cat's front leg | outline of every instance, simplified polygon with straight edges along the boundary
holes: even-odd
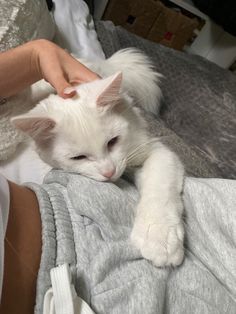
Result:
[[[183,220],[182,222],[183,204],[181,196],[183,183],[184,171],[183,167],[177,156],[166,147],[160,143],[155,145],[151,151],[149,157],[145,160],[141,169],[136,173],[135,178],[136,183],[140,192],[140,200],[137,207],[137,212],[133,229],[131,233],[131,239],[134,245],[140,250],[143,257],[151,261],[157,266],[178,265],[182,262],[184,255],[183,241],[184,235]]]

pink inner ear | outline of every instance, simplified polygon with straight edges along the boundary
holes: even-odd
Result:
[[[49,138],[52,134],[50,131],[55,127],[56,123],[55,121],[49,118],[39,117],[17,117],[12,119],[12,122],[15,127],[26,133],[35,139],[39,138]]]
[[[108,80],[107,84],[102,92],[101,92],[96,101],[96,104],[99,106],[105,106],[111,104],[115,104],[120,98],[119,92],[120,90],[122,79],[122,74],[123,73],[119,72]]]

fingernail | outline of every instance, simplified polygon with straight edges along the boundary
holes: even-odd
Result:
[[[76,89],[73,87],[68,87],[64,89],[63,93],[67,95],[71,95],[69,94],[76,92]]]

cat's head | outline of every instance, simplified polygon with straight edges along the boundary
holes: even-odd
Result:
[[[12,123],[18,128],[32,137],[36,145],[36,149],[42,160],[51,166],[69,171],[76,172],[99,181],[115,180],[121,176],[126,166],[127,152],[128,152],[130,137],[129,119],[124,112],[129,110],[129,98],[120,93],[122,77],[122,73],[118,73],[110,77],[77,86],[77,91],[78,95],[71,99],[63,99],[56,95],[51,95],[26,114],[12,118]]]

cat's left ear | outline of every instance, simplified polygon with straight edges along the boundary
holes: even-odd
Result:
[[[116,74],[102,80],[102,88],[97,97],[96,101],[96,105],[99,107],[110,106],[114,106],[119,101],[120,97],[120,91],[122,80],[122,74],[121,72],[117,72]]]
[[[52,132],[56,125],[56,122],[52,119],[48,117],[33,116],[25,114],[25,115],[16,116],[11,119],[11,123],[18,129],[22,131],[27,134],[34,139],[36,143],[41,144],[45,143],[52,139],[53,138],[55,134]]]

